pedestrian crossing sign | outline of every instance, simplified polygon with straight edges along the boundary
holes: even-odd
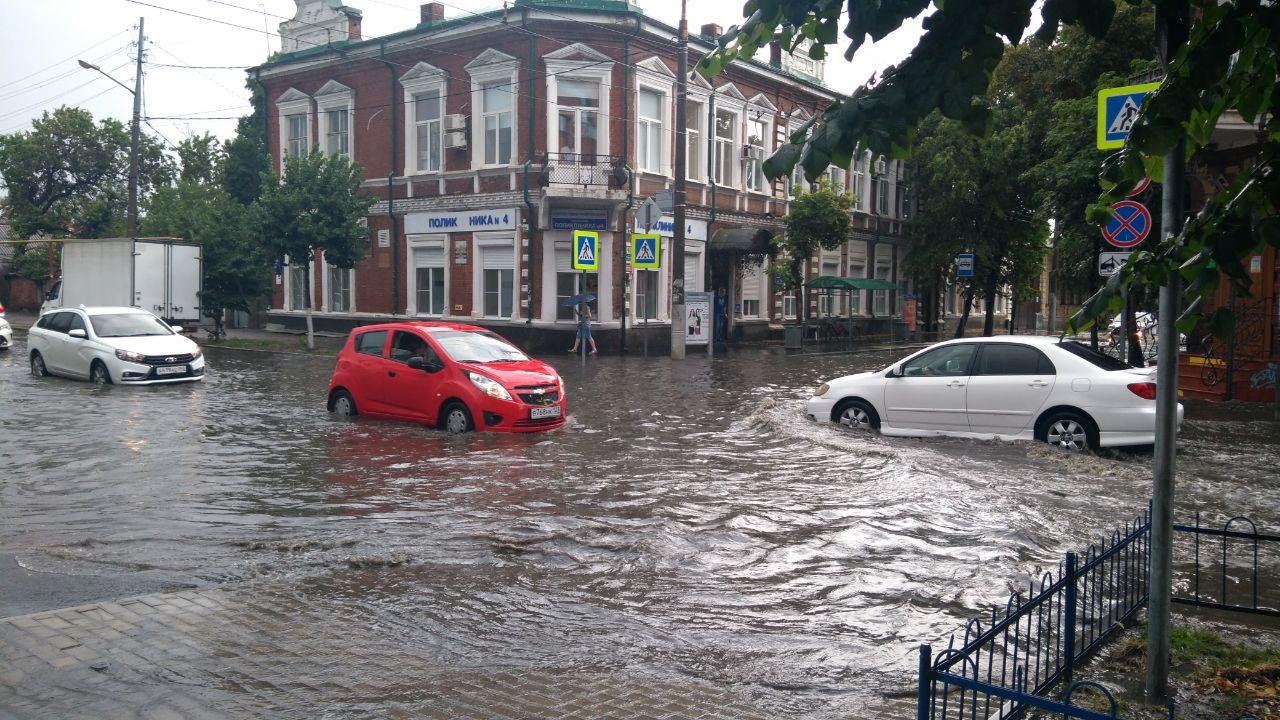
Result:
[[[595,272],[599,270],[599,233],[595,231],[575,230],[573,234],[573,249],[572,266],[575,271],[591,271]]]
[[[633,234],[631,238],[631,256],[633,266],[638,269],[653,270],[660,269],[660,251],[661,237],[657,234]]]
[[[1107,89],[1099,91],[1098,98],[1097,128],[1097,148],[1102,149],[1114,149],[1122,147],[1138,116],[1143,101],[1146,95],[1160,87],[1158,82]]]

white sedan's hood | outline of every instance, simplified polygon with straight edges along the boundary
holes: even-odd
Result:
[[[841,384],[854,383],[869,380],[878,375],[882,371],[873,371],[853,374],[836,378],[830,381],[829,384]]]
[[[115,349],[121,349],[148,355],[173,355],[193,353],[198,349],[198,345],[189,339],[179,335],[99,338],[99,341]]]

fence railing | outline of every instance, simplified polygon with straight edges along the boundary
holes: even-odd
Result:
[[[613,156],[577,153],[544,153],[542,160],[543,185],[561,185],[621,187],[625,184],[627,175],[622,168],[622,157]]]
[[[1002,611],[993,607],[989,619],[972,619],[965,627],[958,643],[955,635],[935,657],[929,644],[919,649],[918,720],[1003,720],[1022,717],[1031,707],[1085,720],[1117,719],[1116,704],[1109,691],[1093,682],[1074,682],[1075,668],[1132,619],[1148,600],[1149,588],[1151,520],[1149,511],[1079,555],[1070,552],[1055,573],[1047,573],[1023,593],[1012,594]],[[1251,520],[1241,517],[1232,518],[1220,530],[1201,527],[1198,513],[1195,526],[1175,525],[1175,531],[1193,536],[1193,595],[1173,597],[1175,602],[1212,608],[1275,615],[1280,612],[1259,602],[1259,542],[1280,542],[1280,536],[1259,533]],[[1229,589],[1229,539],[1251,540],[1252,558],[1248,604],[1233,604]],[[1222,537],[1221,584],[1217,596],[1204,596],[1201,591],[1201,536]],[[1072,704],[1083,687],[1101,693],[1110,706],[1109,714]],[[1060,683],[1066,686],[1059,700],[1047,694]],[[1250,531],[1232,529],[1248,524]]]
[[[1201,515],[1197,511],[1194,525],[1174,525],[1175,532],[1192,535],[1193,553],[1192,596],[1174,596],[1174,602],[1188,605],[1280,617],[1280,609],[1260,604],[1259,560],[1262,543],[1273,543],[1268,546],[1280,550],[1280,535],[1259,533],[1256,524],[1247,517],[1237,516],[1227,520],[1219,530],[1201,526]],[[1206,592],[1202,593],[1202,578],[1213,569],[1211,565],[1202,564],[1202,536],[1220,538],[1221,554],[1213,553],[1220,561],[1216,596],[1205,594],[1210,591],[1212,576],[1204,583]],[[1233,565],[1229,551],[1231,547],[1244,556],[1244,564],[1248,571],[1248,583],[1244,582],[1242,578],[1233,578],[1231,571]],[[1232,603],[1231,582],[1240,579],[1239,584],[1248,586],[1247,605]],[[1231,543],[1232,538],[1243,542]],[[1238,569],[1242,564],[1236,561],[1235,565]]]

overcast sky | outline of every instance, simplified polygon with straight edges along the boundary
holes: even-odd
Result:
[[[0,35],[0,135],[27,129],[42,113],[64,104],[85,107],[97,118],[111,115],[127,123],[132,113],[132,94],[94,71],[79,68],[76,58],[86,58],[126,85],[133,86],[132,41],[136,40],[138,17],[144,17],[148,48],[144,95],[145,117],[191,119],[152,119],[144,130],[174,143],[187,136],[207,131],[226,139],[234,134],[235,120],[198,119],[245,115],[249,110],[242,69],[193,69],[167,66],[233,66],[241,68],[257,64],[281,45],[275,34],[283,17],[291,17],[296,9],[293,0],[143,0],[147,5],[121,0],[0,0],[4,12]],[[839,91],[848,92],[885,66],[902,60],[916,43],[922,28],[917,18],[880,43],[864,47],[851,64],[839,56],[828,61],[827,83]],[[350,0],[351,5],[364,11],[363,34],[367,39],[411,28],[419,21],[418,4],[410,0]],[[704,0],[689,3],[691,31],[696,32],[703,23],[714,22],[727,26],[741,20],[739,0]],[[638,0],[645,13],[673,25],[678,21],[680,0]],[[446,18],[495,7],[492,0],[448,0]]]

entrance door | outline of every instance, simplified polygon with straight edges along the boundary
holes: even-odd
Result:
[[[885,404],[888,424],[897,428],[962,432],[969,429],[966,413],[966,399],[969,374],[976,348],[974,343],[963,343],[935,348],[911,359],[901,365],[901,376],[885,379]]]
[[[973,431],[1012,435],[1027,429],[1047,400],[1056,381],[1054,365],[1042,352],[1031,346],[1014,343],[983,343],[968,387],[967,402],[969,424]]]

